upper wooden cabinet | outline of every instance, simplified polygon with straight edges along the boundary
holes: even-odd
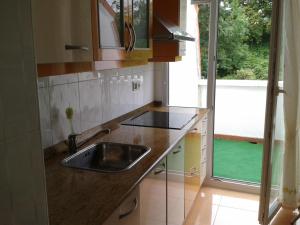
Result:
[[[135,60],[147,60],[152,57],[152,41],[151,37],[152,17],[152,0],[92,0],[92,25],[93,35],[94,57],[94,61]]]
[[[180,31],[185,32],[186,28],[186,14],[187,0],[153,0],[153,18],[154,16],[153,25],[153,59],[150,61],[161,62],[169,62],[181,60],[181,57],[185,55],[185,41],[180,41],[175,39],[167,38],[160,38],[164,32],[168,32],[171,30],[176,30]]]
[[[91,8],[89,0],[32,0],[32,10],[34,34],[36,58],[38,64],[53,64],[75,62],[89,62],[93,60],[93,55],[91,21]]]

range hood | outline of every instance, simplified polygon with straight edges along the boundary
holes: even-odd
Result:
[[[155,32],[155,34],[153,38],[155,40],[167,40],[174,41],[172,40],[181,41],[195,41],[195,38],[193,37],[185,31],[183,30],[178,26],[170,22],[163,20],[157,16],[155,14],[154,18],[159,26],[159,32]]]

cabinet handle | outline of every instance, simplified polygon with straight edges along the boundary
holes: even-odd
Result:
[[[128,216],[136,210],[138,206],[138,201],[136,197],[133,201],[133,207],[127,212],[123,214],[119,215],[119,220],[120,220]]]
[[[154,175],[157,175],[165,171],[166,166],[164,162],[163,164],[161,164],[162,169],[156,170],[154,171]]]
[[[176,150],[178,151],[174,151],[173,154],[177,154],[181,152],[181,150]]]
[[[89,48],[87,46],[79,45],[70,45],[66,44],[65,46],[65,50],[76,50],[89,51]]]
[[[131,51],[133,39],[132,31],[130,27],[126,21],[125,24],[125,28],[128,30],[130,38],[129,45],[127,46],[125,46],[125,50],[128,54],[129,51]]]
[[[133,35],[133,42],[130,48],[130,51],[133,51],[135,46],[136,40],[136,33],[134,28],[132,24],[130,22],[129,26],[132,31]]]

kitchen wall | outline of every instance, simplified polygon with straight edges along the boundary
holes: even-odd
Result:
[[[149,103],[155,100],[155,85],[161,85],[155,83],[155,76],[160,77],[160,74],[164,73],[165,68],[164,64],[157,64],[149,63],[148,65],[119,69],[108,70],[56,76],[38,79],[38,87],[43,149],[66,139],[70,132],[70,126],[65,115],[65,108],[71,106],[75,112],[73,122],[75,132],[79,133],[108,121]],[[132,82],[136,82],[140,83],[140,90],[132,91]]]
[[[3,0],[1,3],[0,12],[1,18],[0,23],[1,31],[0,54],[0,225],[44,225],[48,224],[47,206],[45,184],[44,164],[40,133],[36,76],[36,67],[34,58],[31,17],[30,11],[30,0]]]

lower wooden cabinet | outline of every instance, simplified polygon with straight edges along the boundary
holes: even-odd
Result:
[[[182,139],[167,156],[167,225],[182,225],[185,217],[184,212],[184,178],[184,149],[185,151],[184,143],[184,139]]]
[[[193,205],[195,199],[206,176],[206,137],[207,118],[205,115],[191,130],[170,152],[167,156],[158,163],[141,182],[138,187],[134,190],[103,225],[182,225]]]
[[[139,225],[140,223],[140,192],[139,187],[138,185],[131,193],[123,202],[113,213],[105,222],[103,225]]]
[[[167,215],[167,196],[166,187],[167,177],[166,168],[167,170],[166,163],[166,159],[163,159],[143,180],[140,184],[140,225],[166,225]]]

